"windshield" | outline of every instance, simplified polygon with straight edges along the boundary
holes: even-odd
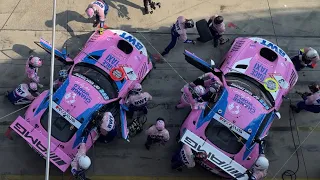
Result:
[[[79,63],[78,65],[77,63],[73,69],[72,74],[73,75],[86,81],[91,84],[94,88],[96,88],[103,97],[106,100],[116,98],[118,97],[118,94],[117,87],[114,81],[110,78],[108,74],[101,69],[94,65],[93,65],[86,63]]]
[[[64,117],[60,116],[57,112],[53,110],[52,113],[52,136],[56,139],[62,142],[68,142],[73,136],[77,130],[75,127],[71,128],[72,126],[69,122],[64,119]],[[47,109],[42,116],[40,120],[40,122],[44,129],[47,130],[48,126],[48,109]]]
[[[274,100],[271,94],[264,88],[265,87],[252,78],[240,73],[229,73],[225,75],[225,80],[226,78],[227,85],[232,87],[237,88],[247,93],[256,99],[264,106],[266,110],[268,110],[274,106]]]
[[[206,129],[205,133],[207,138],[215,145],[222,150],[226,152],[231,154],[235,154],[238,153],[246,142],[246,140],[234,133],[228,128],[216,120],[212,119]]]

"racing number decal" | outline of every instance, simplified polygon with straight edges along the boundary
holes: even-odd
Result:
[[[279,85],[277,81],[274,79],[272,78],[268,78],[264,80],[264,86],[266,89],[267,90],[271,92],[275,92],[279,90]]]
[[[120,81],[125,78],[125,73],[121,67],[117,67],[119,68],[115,68],[111,69],[110,74],[111,78],[115,81]]]

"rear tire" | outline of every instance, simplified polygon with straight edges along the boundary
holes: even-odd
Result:
[[[213,39],[213,37],[211,33],[207,24],[207,21],[204,19],[202,19],[196,22],[196,27],[198,32],[200,36],[200,41],[204,43],[209,41]]]

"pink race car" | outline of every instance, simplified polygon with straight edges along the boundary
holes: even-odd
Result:
[[[51,152],[50,161],[58,167],[61,171],[65,172],[77,152],[77,148],[81,142],[82,136],[87,133],[88,140],[86,141],[87,151],[97,139],[99,135],[97,130],[100,114],[108,111],[112,113],[116,120],[121,126],[123,139],[128,140],[128,133],[125,110],[119,104],[121,99],[126,97],[130,88],[134,83],[141,82],[152,69],[153,65],[143,44],[131,34],[120,30],[106,30],[102,36],[97,32],[93,33],[79,54],[73,60],[68,57],[64,51],[55,50],[56,58],[66,64],[73,64],[69,69],[69,76],[53,95],[52,133],[51,144]],[[49,105],[49,91],[46,90],[34,100],[26,112],[24,118],[19,116],[10,126],[14,131],[24,138],[31,147],[42,156],[46,156],[47,146],[48,107]],[[42,38],[37,44],[49,53],[52,49],[51,45]]]
[[[287,54],[280,48],[271,42],[260,38],[236,38],[231,48],[224,58],[220,69],[212,68],[212,66],[193,54],[187,51],[184,53],[187,61],[206,73],[211,72],[214,78],[218,78],[224,86],[216,96],[208,101],[207,106],[204,110],[192,110],[182,125],[178,136],[181,142],[188,145],[196,152],[203,151],[207,153],[208,157],[206,161],[198,162],[207,169],[214,173],[227,178],[248,179],[247,171],[251,169],[261,152],[261,143],[266,136],[273,121],[276,118],[280,119],[279,109],[284,98],[297,82],[298,76],[293,64]]]

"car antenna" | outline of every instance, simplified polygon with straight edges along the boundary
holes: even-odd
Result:
[[[88,56],[96,61],[98,61],[98,60],[89,54],[88,55],[85,51],[84,52],[82,48],[79,48],[80,51],[84,53]]]

